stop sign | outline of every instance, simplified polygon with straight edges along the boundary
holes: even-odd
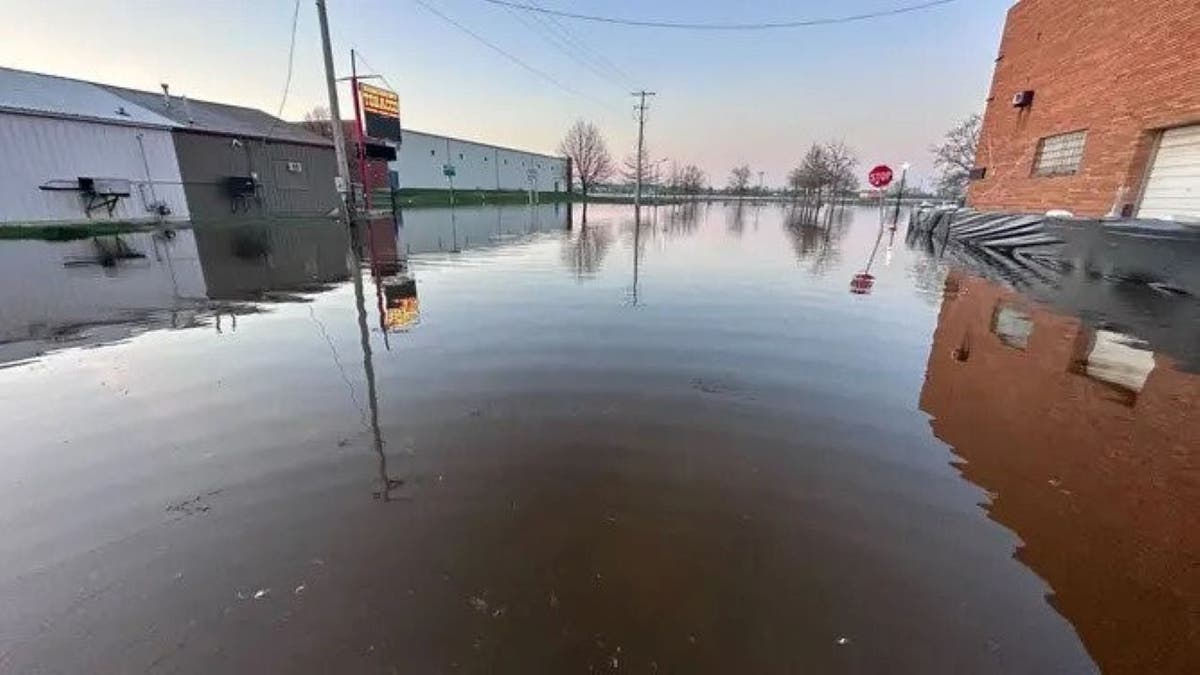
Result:
[[[879,165],[870,170],[868,176],[868,180],[871,186],[877,188],[884,188],[892,182],[894,175],[892,169],[886,165]]]

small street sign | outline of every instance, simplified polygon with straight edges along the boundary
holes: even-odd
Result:
[[[886,165],[879,165],[871,169],[868,175],[868,180],[870,185],[875,188],[880,189],[887,187],[892,181],[894,177],[892,169]]]
[[[449,177],[454,177],[456,174],[456,170],[454,166],[450,164],[445,164],[443,167],[443,172],[444,176]]]

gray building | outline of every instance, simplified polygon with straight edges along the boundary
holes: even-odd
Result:
[[[256,109],[190,99],[165,92],[155,93],[101,85],[107,91],[139,107],[171,120],[176,124],[172,133],[190,216],[193,221],[236,220],[276,217],[308,217],[325,215],[336,209],[338,198],[335,187],[336,160],[332,144],[325,138]]]

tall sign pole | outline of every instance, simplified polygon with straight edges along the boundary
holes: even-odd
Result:
[[[320,27],[325,70],[332,130],[336,156],[338,164],[339,189],[342,215],[349,225],[351,212],[346,193],[351,184],[351,180],[344,131],[341,121],[336,82],[325,2],[324,0],[316,0],[316,4]]]
[[[634,92],[633,95],[639,98],[639,103],[636,107],[638,114],[638,137],[636,169],[635,211],[640,209],[643,185],[644,134],[645,112],[647,108],[646,103],[646,96],[655,96],[655,92],[650,92],[643,90],[638,92]]]
[[[363,120],[360,102],[360,93],[356,62],[356,51],[351,49],[351,85],[355,116],[356,156],[358,162],[360,183],[362,187],[362,212],[367,215],[370,211],[370,198],[367,183],[367,172],[365,144],[363,129]]]

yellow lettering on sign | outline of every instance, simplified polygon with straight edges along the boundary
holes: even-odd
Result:
[[[367,112],[382,116],[399,117],[399,99],[397,93],[359,83],[359,91],[363,109]]]

